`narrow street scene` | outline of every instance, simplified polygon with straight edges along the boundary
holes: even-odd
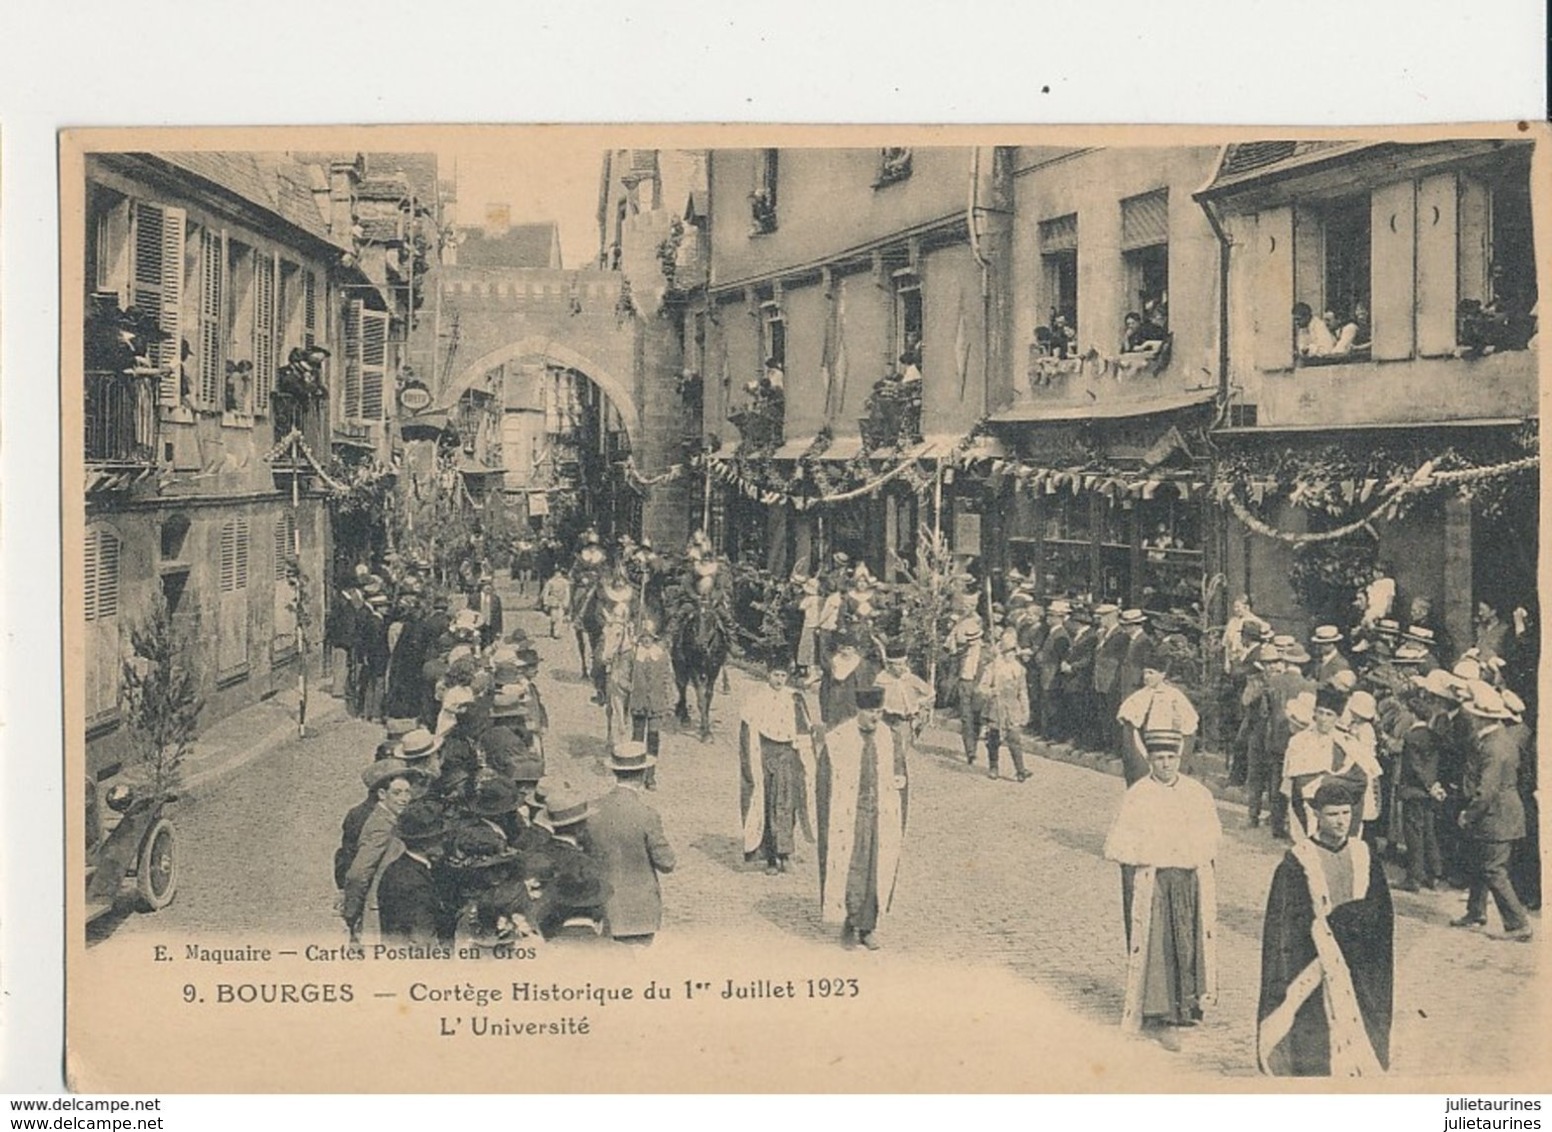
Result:
[[[567,956],[799,956],[844,980],[892,970],[981,983],[1077,1049],[1119,1050],[1188,1077],[1511,1077],[1529,1070],[1544,1015],[1537,745],[1539,438],[1531,142],[1483,137],[1441,141],[1251,142],[1160,148],[1025,146],[854,149],[614,150],[573,156],[597,190],[571,217],[532,214],[500,195],[549,171],[518,153],[100,153],[86,161],[84,675],[87,962],[131,962],[158,940],[270,939]]]

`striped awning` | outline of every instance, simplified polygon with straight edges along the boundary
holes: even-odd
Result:
[[[1067,215],[1040,222],[1039,227],[1040,250],[1043,254],[1078,249],[1078,220],[1077,213]]]
[[[1168,242],[1168,190],[1160,190],[1125,199],[1121,203],[1122,227],[1122,250],[1129,250],[1161,244]]]

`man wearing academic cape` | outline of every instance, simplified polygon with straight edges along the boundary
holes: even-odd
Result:
[[[879,920],[890,908],[902,849],[907,782],[904,752],[897,750],[890,729],[880,723],[884,691],[874,685],[856,691],[857,714],[826,732],[818,752],[817,799],[821,909],[824,922],[842,925],[842,943],[847,947],[858,941],[871,951],[880,948],[874,934]]]
[[[773,666],[768,673],[767,685],[753,690],[743,706],[740,727],[740,797],[743,847],[746,862],[764,858],[769,875],[785,871],[794,846],[795,829],[800,822],[806,840],[813,841],[813,782],[815,774],[814,746],[808,709],[801,694],[787,685],[788,673],[783,667]]]
[[[1316,830],[1312,838],[1297,840],[1274,873],[1265,916],[1257,1039],[1258,1064],[1263,1073],[1278,1076],[1376,1077],[1388,1068],[1393,1002],[1393,908],[1381,862],[1361,839],[1349,837],[1355,802],[1350,783],[1332,774],[1316,789],[1313,800]]]

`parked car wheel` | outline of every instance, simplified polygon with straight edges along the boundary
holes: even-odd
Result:
[[[161,818],[154,825],[144,841],[136,875],[137,890],[142,909],[149,912],[159,911],[172,902],[176,893],[178,877],[176,833],[169,819]]]

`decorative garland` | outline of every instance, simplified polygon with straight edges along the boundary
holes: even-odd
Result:
[[[622,465],[628,482],[639,489],[646,489],[670,482],[680,477],[686,470],[681,462],[672,465],[662,473],[652,476],[644,475],[635,464],[633,456],[628,456]]]
[[[691,463],[738,490],[744,496],[770,506],[786,503],[800,512],[873,494],[893,480],[905,478],[918,495],[930,489],[936,477],[921,470],[919,465],[934,458],[926,455],[903,454],[895,465],[881,472],[875,472],[876,457],[864,452],[840,465],[840,472],[831,472],[813,453],[823,451],[818,438],[799,461],[792,477],[777,484],[771,458],[722,460],[704,452],[692,458]],[[979,423],[939,459],[941,466],[966,466],[979,461],[970,453],[983,430]],[[799,492],[798,486],[808,477],[819,490],[818,495]]]
[[[1254,515],[1234,493],[1232,483],[1221,484],[1217,496],[1240,522],[1255,533],[1292,545],[1302,545],[1336,541],[1362,530],[1375,534],[1371,523],[1396,517],[1407,497],[1450,485],[1467,485],[1501,478],[1539,467],[1539,454],[1487,467],[1441,471],[1434,470],[1434,461],[1427,462],[1407,481],[1394,488],[1365,516],[1327,531],[1297,533],[1278,530]]]
[[[324,484],[332,491],[339,494],[346,494],[351,489],[328,474],[307,445],[300,430],[293,428],[291,432],[262,457],[264,462],[271,463],[288,451],[299,451],[307,463]]]

